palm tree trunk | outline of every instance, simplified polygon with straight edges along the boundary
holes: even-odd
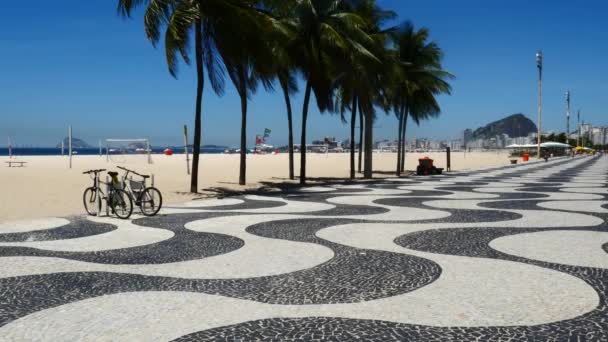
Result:
[[[401,174],[401,165],[402,147],[403,149],[402,142],[402,133],[403,119],[403,115],[400,111],[398,119],[398,143],[397,160],[396,171],[396,175],[398,178]]]
[[[373,153],[372,155],[373,149],[373,117],[372,113],[366,113],[365,118],[365,145],[364,168],[364,179],[371,179],[373,172]]]
[[[359,146],[358,159],[358,173],[361,173],[362,169],[362,154],[363,142],[364,124],[364,120],[362,111],[359,108],[359,122],[360,126],[359,133],[359,141],[358,148]]]
[[[198,193],[198,177],[199,159],[201,142],[202,100],[204,85],[203,57],[202,36],[202,32],[201,21],[197,19],[195,26],[195,42],[197,78],[197,92],[195,116],[193,151],[192,171],[191,176],[190,192],[194,193]]]
[[[310,81],[307,82],[304,101],[303,105],[302,120],[300,154],[301,159],[300,166],[300,184],[306,184],[306,125],[312,85]]]
[[[247,152],[246,141],[247,109],[247,88],[245,70],[242,65],[239,68],[239,83],[240,88],[239,93],[241,101],[242,120],[241,127],[240,155],[240,161],[239,184],[242,185],[246,185],[246,158]]]
[[[293,133],[292,110],[288,88],[288,85],[281,81],[281,85],[283,92],[287,110],[288,126],[288,139],[289,161],[289,179],[292,180],[295,178],[294,173],[294,156],[293,137]]]
[[[353,96],[352,111],[351,119],[350,146],[350,178],[353,179],[355,178],[355,123],[357,116],[357,95]]]
[[[407,123],[409,115],[409,110],[407,106],[406,106],[404,111],[403,118],[402,139],[403,144],[401,162],[401,172],[405,172],[405,159],[406,155],[405,150],[405,139],[406,135]]]

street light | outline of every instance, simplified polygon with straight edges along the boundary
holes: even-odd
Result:
[[[538,130],[537,143],[537,158],[540,159],[541,157],[540,152],[542,124],[542,79],[543,57],[542,50],[539,50],[536,55],[536,60],[539,73],[538,88],[538,117],[537,126]]]
[[[570,91],[567,91],[566,94],[567,110],[566,115],[567,119],[567,123],[566,128],[567,128],[566,133],[566,143],[568,143],[568,142],[570,131]]]

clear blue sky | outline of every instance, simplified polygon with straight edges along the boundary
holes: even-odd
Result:
[[[187,123],[192,129],[195,92],[194,69],[183,65],[178,80],[174,80],[167,71],[162,48],[154,49],[145,38],[141,14],[129,21],[116,16],[116,0],[70,0],[52,1],[35,0],[31,1],[0,1],[0,145],[4,145],[9,134],[17,144],[54,145],[66,134],[68,123],[73,124],[75,135],[93,143],[102,138],[149,137],[154,145],[178,144],[182,141],[181,126]],[[565,130],[565,90],[572,90],[572,109],[581,108],[584,120],[600,125],[607,125],[608,83],[605,78],[608,67],[608,24],[605,20],[608,4],[605,0],[590,0],[582,2],[560,0],[544,1],[515,0],[509,1],[465,0],[425,1],[379,0],[381,6],[395,10],[402,20],[412,20],[416,26],[429,26],[433,37],[445,51],[445,67],[457,76],[452,97],[440,98],[443,111],[441,118],[409,129],[407,137],[457,137],[464,128],[474,128],[509,114],[521,112],[536,120],[537,92],[535,54],[540,47],[544,52],[544,126],[549,130]],[[226,96],[219,98],[207,88],[204,99],[203,143],[236,145],[239,139],[240,115],[239,101],[232,86],[228,84]],[[268,94],[261,91],[250,103],[248,134],[250,142],[266,127],[273,129],[271,144],[285,144],[287,139],[284,103],[279,93]],[[348,137],[348,126],[341,123],[338,117],[320,114],[313,105],[309,123],[309,139],[325,136]],[[377,123],[376,139],[396,137],[395,117],[383,115]],[[302,94],[294,99],[296,133],[299,129]]]

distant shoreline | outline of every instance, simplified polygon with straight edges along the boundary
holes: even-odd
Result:
[[[14,156],[61,156],[61,148],[53,147],[38,147],[34,148],[16,147],[11,150]],[[73,148],[77,155],[99,155],[99,148],[89,148]],[[224,147],[211,148],[201,147],[201,153],[206,154],[219,154],[224,153],[225,149]],[[152,147],[152,154],[161,154],[166,148]],[[184,154],[184,148],[175,147],[175,148],[169,147],[173,149],[174,154]],[[0,148],[0,156],[8,156],[8,148]],[[105,146],[102,150],[102,154],[106,155]],[[64,150],[66,156],[68,153],[67,146]]]

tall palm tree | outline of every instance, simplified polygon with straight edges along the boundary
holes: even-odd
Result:
[[[358,165],[357,172],[360,173],[362,172],[362,148],[363,140],[364,124],[364,120],[363,115],[361,111],[359,111],[359,137],[358,150],[359,148],[358,155]]]
[[[161,38],[161,31],[165,29],[164,38],[166,57],[169,73],[177,79],[179,56],[186,64],[190,64],[189,50],[191,30],[194,31],[195,56],[197,80],[194,133],[193,158],[190,191],[194,193],[198,192],[198,175],[201,140],[202,110],[202,100],[205,81],[205,71],[213,89],[218,95],[222,95],[224,90],[224,74],[221,66],[218,62],[217,51],[214,46],[214,41],[209,30],[211,23],[205,17],[205,8],[201,4],[201,0],[118,0],[118,13],[129,18],[137,7],[145,6],[144,21],[144,30],[149,41],[156,47]]]
[[[118,11],[128,18],[137,7],[145,6],[144,26],[147,37],[155,47],[161,38],[161,30],[165,30],[165,47],[167,63],[172,76],[177,77],[179,55],[186,64],[190,64],[189,51],[191,30],[194,31],[195,54],[197,74],[197,88],[192,173],[190,191],[198,192],[198,174],[201,139],[202,103],[205,79],[205,69],[213,90],[220,96],[224,93],[224,77],[226,69],[241,96],[242,114],[243,118],[241,139],[245,140],[246,118],[246,97],[250,89],[245,75],[250,66],[248,58],[260,49],[254,46],[259,37],[260,19],[265,16],[254,8],[255,0],[118,0]],[[240,182],[244,184],[245,161],[241,155],[241,169]]]
[[[366,19],[366,25],[364,30],[369,40],[360,42],[375,56],[374,60],[368,59],[363,71],[357,77],[359,84],[357,88],[357,98],[359,111],[362,118],[360,125],[360,147],[360,161],[362,150],[365,150],[364,167],[364,178],[372,178],[373,168],[373,125],[376,115],[376,107],[387,113],[391,106],[388,106],[387,95],[391,88],[392,76],[388,70],[391,66],[392,54],[387,48],[396,28],[392,27],[384,28],[386,22],[395,18],[396,14],[392,11],[383,10],[372,0],[350,0],[357,14]],[[361,133],[365,134],[364,140]]]
[[[381,61],[374,55],[353,51],[342,63],[337,63],[340,77],[337,83],[341,89],[343,104],[342,108],[347,107],[351,109],[350,130],[350,178],[355,179],[355,129],[357,117],[357,111],[360,106],[360,102],[366,103],[373,102],[372,98],[377,97],[378,83],[374,81],[378,72],[381,68]],[[353,38],[358,47],[363,46],[366,50],[375,54],[382,54],[384,49],[385,33],[378,29],[382,21],[392,18],[394,13],[380,10],[373,0],[347,0],[348,9],[366,21],[362,29],[365,34]],[[359,170],[361,167],[361,151],[363,111],[359,112],[360,117],[359,161]]]
[[[230,15],[221,15],[221,23],[216,26],[221,29],[215,31],[216,45],[228,74],[240,97],[241,112],[240,156],[239,185],[246,185],[247,123],[248,100],[256,92],[259,82],[267,88],[272,88],[271,82],[273,75],[272,63],[269,63],[272,55],[267,39],[271,37],[278,28],[278,23],[256,7],[256,1],[237,0],[233,2]]]
[[[408,119],[410,115],[417,125],[423,120],[436,117],[440,114],[441,110],[436,98],[439,94],[451,94],[451,87],[447,80],[453,79],[453,75],[442,69],[443,52],[435,42],[429,41],[430,33],[426,27],[416,30],[411,22],[406,22],[395,35],[397,58],[396,64],[400,71],[392,94],[393,98],[392,104],[399,121],[399,148],[397,164],[397,175],[404,171],[405,157],[405,135]]]
[[[289,165],[289,179],[291,180],[295,179],[294,164],[294,151],[293,128],[293,113],[291,101],[291,96],[298,92],[298,88],[297,81],[295,76],[296,70],[290,57],[289,53],[286,49],[287,44],[285,39],[290,39],[289,35],[293,32],[286,27],[286,35],[282,37],[283,39],[275,42],[272,53],[274,57],[274,61],[276,78],[282,91],[287,113],[288,129],[288,143]]]
[[[332,75],[332,62],[342,60],[351,53],[372,55],[358,42],[366,35],[362,28],[367,23],[357,15],[347,10],[347,3],[343,0],[297,0],[295,1],[285,1],[289,5],[290,20],[294,22],[295,31],[294,38],[289,44],[289,49],[294,63],[303,75],[306,84],[302,112],[302,125],[300,153],[300,184],[306,184],[306,130],[310,99],[313,92],[315,96],[318,108],[321,112],[334,110],[333,101],[333,81],[336,75]]]

